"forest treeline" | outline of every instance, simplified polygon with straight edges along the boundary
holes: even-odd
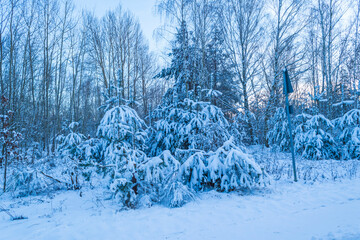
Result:
[[[262,143],[270,146],[266,137],[270,127],[269,122],[278,107],[283,107],[282,82],[282,69],[288,67],[295,92],[290,98],[297,114],[306,110],[322,114],[331,120],[359,105],[358,55],[359,49],[359,1],[324,0],[304,1],[293,0],[251,1],[226,1],[196,0],[158,1],[155,8],[169,23],[166,27],[167,36],[174,34],[168,66],[160,72],[135,16],[119,7],[108,12],[100,19],[90,12],[81,12],[75,9],[72,0],[2,0],[0,8],[0,77],[1,95],[9,100],[6,109],[13,110],[12,123],[26,140],[22,144],[39,144],[44,151],[51,152],[55,150],[55,137],[62,133],[63,127],[74,121],[81,122],[82,132],[93,136],[103,113],[101,106],[115,95],[131,103],[144,119],[160,103],[162,96],[180,74],[186,84],[187,91],[196,90],[194,97],[214,103],[222,109],[229,119],[239,112],[244,113],[248,123],[246,134],[250,143]],[[208,99],[207,89],[214,90]]]

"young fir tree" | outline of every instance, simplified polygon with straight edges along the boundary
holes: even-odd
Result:
[[[208,151],[222,145],[230,136],[227,129],[229,125],[221,110],[210,103],[200,101],[202,97],[199,77],[199,73],[195,66],[199,53],[194,45],[190,43],[190,39],[186,24],[183,20],[178,29],[170,56],[172,57],[170,68],[162,71],[158,76],[174,81],[174,86],[168,90],[164,97],[161,105],[156,109],[152,115],[152,119],[156,119],[151,136],[149,153],[153,156],[160,154],[163,150],[169,150],[173,155],[179,149],[187,150],[190,149],[200,149]]]
[[[312,116],[312,115],[306,113],[303,113],[296,115],[293,122],[295,130],[294,129],[295,133],[294,140],[295,149],[300,149],[302,145],[303,146],[306,145],[306,141],[309,140],[305,137],[308,135],[303,134],[301,134],[308,130],[306,130],[306,122],[313,117]],[[303,153],[299,151],[298,153],[301,153],[299,154]]]
[[[209,189],[215,189],[219,191],[226,191],[226,192],[239,189],[249,189],[255,186],[259,186],[266,185],[268,182],[267,176],[259,166],[255,163],[254,158],[250,155],[245,153],[243,149],[235,145],[232,136],[228,141],[214,151],[207,152],[199,151],[190,156],[181,166],[179,176],[185,184],[189,186],[192,189],[198,190]]]
[[[190,183],[188,178],[184,177],[183,172],[180,171],[180,167],[189,159],[194,158],[193,154],[199,152],[204,153],[215,150],[231,137],[227,129],[229,125],[221,110],[207,102],[196,102],[186,98],[183,101],[167,105],[163,104],[152,114],[157,120],[154,124],[150,140],[149,154],[156,157],[150,158],[149,162],[157,161],[156,169],[163,173],[161,175],[165,176],[160,189],[163,189],[159,193],[159,199],[172,207],[180,206],[194,197],[194,191],[200,190]],[[158,161],[158,159],[162,159],[164,154],[168,159],[172,159],[173,164],[168,164],[164,161]],[[201,161],[193,163],[191,167],[195,169],[201,167]]]
[[[96,135],[105,142],[104,161],[105,167],[109,168],[110,180],[109,187],[113,194],[114,198],[118,199],[120,203],[122,203],[124,207],[135,207],[137,198],[138,188],[138,175],[137,171],[138,167],[145,159],[145,154],[142,152],[146,138],[146,133],[144,132],[145,124],[139,117],[135,110],[125,105],[119,105],[121,106],[114,107],[107,111],[101,121]]]
[[[311,159],[316,159],[337,158],[338,156],[336,145],[335,141],[330,132],[334,127],[331,121],[324,116],[320,114],[310,117],[305,123],[300,124],[296,127],[295,146],[296,151],[300,153],[304,158]]]
[[[158,121],[155,122],[154,130],[151,138],[150,155],[156,155],[165,150],[169,150],[174,155],[178,149],[186,150],[193,149],[199,149],[207,151],[216,149],[222,145],[225,141],[229,139],[230,135],[227,129],[229,125],[221,110],[207,102],[196,102],[187,98],[183,102],[179,102],[176,104],[171,104],[167,106],[160,106],[153,114]]]
[[[93,138],[88,137],[81,145],[81,149],[82,157],[81,155],[82,163],[81,161],[82,170],[82,174],[85,180],[89,182],[91,186],[98,185],[102,183],[96,179],[97,174],[106,174],[106,169],[98,166],[105,166],[105,161],[104,156],[105,150],[108,143],[105,139]]]
[[[238,112],[233,118],[231,123],[230,132],[233,137],[234,135],[234,140],[236,143],[238,145],[242,143],[248,145],[256,143],[257,141],[256,137],[252,137],[252,134],[250,134],[249,125],[251,121],[252,123],[256,122],[256,117],[253,113],[249,112],[245,113],[241,112]],[[254,129],[256,128],[252,127],[254,131]]]
[[[143,199],[148,198],[147,205],[151,205],[152,202],[163,202],[168,205],[172,207],[178,207],[182,205],[189,200],[193,199],[193,193],[177,179],[177,174],[179,171],[180,163],[168,150],[164,150],[160,155],[153,157],[148,158],[141,166],[139,170],[142,179]]]
[[[208,101],[219,107],[224,111],[232,111],[231,107],[239,100],[238,87],[234,80],[231,64],[225,49],[224,38],[219,26],[215,24],[211,34],[211,39],[204,49],[200,49],[192,33],[188,31],[187,23],[184,20],[180,25],[175,36],[175,40],[172,43],[172,51],[169,55],[171,58],[171,63],[169,67],[162,70],[156,77],[174,81],[174,85],[172,89],[172,93],[168,92],[167,98],[174,102],[178,101],[182,101],[186,98]]]
[[[290,150],[290,146],[289,131],[287,117],[284,109],[282,108],[277,108],[277,109],[274,116],[270,119],[269,123],[270,127],[266,137],[267,137],[269,144],[277,147],[282,151],[288,151]]]
[[[218,22],[213,27],[211,33],[211,41],[207,44],[206,53],[206,64],[208,76],[208,80],[204,82],[203,90],[207,89],[210,91],[206,91],[205,100],[209,101],[216,106],[220,107],[222,110],[229,111],[234,111],[228,107],[233,106],[239,101],[239,89],[238,85],[234,80],[234,76],[233,69],[232,65],[229,60],[229,55],[226,51],[224,40],[224,35]]]
[[[342,154],[342,159],[360,159],[360,109],[353,109],[345,113],[343,116],[336,120],[336,124],[340,129],[342,131],[339,137],[339,139],[343,145]]]
[[[159,78],[163,78],[169,81],[174,79],[175,81],[171,94],[169,91],[166,98],[172,102],[181,101],[187,97],[189,97],[189,91],[194,89],[194,79],[196,68],[192,65],[195,61],[194,58],[196,55],[194,51],[194,47],[190,46],[189,34],[187,29],[187,25],[185,21],[183,21],[178,29],[176,34],[175,39],[172,44],[173,45],[172,52],[169,54],[171,58],[171,62],[170,67],[164,69],[155,77]]]
[[[73,122],[68,126],[69,134],[65,136],[58,137],[59,144],[58,148],[58,152],[59,152],[62,159],[61,166],[64,170],[63,169],[63,173],[69,177],[69,187],[73,189],[79,189],[81,186],[79,179],[81,172],[79,168],[80,167],[80,163],[82,159],[82,150],[81,146],[86,139],[84,135],[77,132],[78,127],[80,123]]]

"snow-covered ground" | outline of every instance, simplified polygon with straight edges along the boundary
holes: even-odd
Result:
[[[340,239],[354,240],[360,238],[360,179],[309,184],[275,181],[267,190],[254,192],[250,195],[230,194],[211,192],[201,194],[198,200],[190,203],[181,208],[170,209],[160,206],[135,210],[117,211],[116,206],[111,200],[104,200],[100,192],[90,191],[84,191],[81,198],[78,191],[62,192],[52,196],[42,196],[12,199],[5,195],[0,196],[0,205],[10,210],[12,214],[28,217],[28,219],[11,221],[8,215],[4,212],[0,212],[0,239],[8,240],[17,239],[49,239],[53,240],[60,239],[215,239]]]

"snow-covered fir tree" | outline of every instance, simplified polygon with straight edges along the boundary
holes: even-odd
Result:
[[[85,141],[86,137],[82,134],[77,132],[79,124],[78,122],[72,122],[68,127],[69,133],[65,136],[59,136],[58,139],[59,142],[58,151],[62,160],[59,164],[63,170],[63,174],[67,175],[69,179],[68,183],[70,188],[75,189],[79,189],[81,186],[79,176],[81,171],[79,171],[80,163],[82,159],[82,151],[81,144]]]
[[[302,146],[306,145],[306,141],[309,139],[307,139],[305,134],[303,134],[306,130],[306,122],[313,117],[312,116],[312,115],[306,113],[302,113],[297,115],[296,115],[293,122],[294,124],[294,144],[295,149],[299,149],[301,145]],[[296,153],[302,154],[302,152],[300,151],[296,151]]]
[[[210,41],[207,46],[206,51],[206,62],[208,77],[204,83],[202,87],[204,90],[208,89],[212,92],[206,92],[205,100],[209,101],[213,104],[219,107],[224,110],[233,111],[233,109],[229,109],[230,106],[234,106],[239,100],[239,88],[237,83],[235,82],[232,64],[231,65],[229,55],[226,51],[224,40],[224,34],[221,30],[221,26],[218,25],[221,23],[215,23],[212,28]]]
[[[250,144],[254,144],[257,140],[253,135],[254,129],[253,125],[251,131],[249,128],[250,122],[255,123],[256,119],[255,115],[251,112],[239,112],[231,119],[231,123],[230,132],[233,137],[234,135],[234,140],[236,143],[238,145],[243,143],[248,145]]]
[[[186,98],[183,102],[179,102],[175,104],[171,104],[167,106],[160,106],[154,113],[154,117],[159,120],[155,122],[153,132],[150,143],[150,151],[151,155],[156,155],[165,150],[169,150],[174,155],[178,149],[186,150],[191,149],[199,149],[207,151],[216,149],[222,145],[225,141],[229,139],[230,135],[228,131],[229,124],[220,109],[207,102],[196,102]]]
[[[256,163],[251,155],[245,153],[243,149],[235,145],[232,136],[231,138],[215,151],[206,152],[204,151],[199,151],[190,156],[182,165],[180,169],[180,179],[192,189],[199,190],[216,188],[216,190],[223,191],[229,191],[244,188],[251,188],[255,186],[260,186],[267,183],[268,180],[266,175]]]
[[[153,124],[149,132],[150,136],[148,146],[148,152],[151,157],[148,161],[147,173],[145,182],[153,184],[151,180],[154,177],[167,180],[160,183],[159,199],[171,206],[180,206],[193,197],[195,192],[210,189],[215,189],[221,191],[228,191],[249,187],[260,184],[264,175],[259,166],[253,161],[252,157],[244,153],[243,149],[236,145],[230,133],[230,125],[221,109],[212,104],[215,94],[217,98],[221,94],[214,85],[202,87],[200,73],[195,70],[185,66],[192,66],[193,61],[190,56],[184,53],[183,48],[187,51],[193,51],[197,49],[189,47],[186,36],[185,26],[183,22],[177,35],[175,47],[172,55],[172,64],[170,68],[162,71],[160,75],[174,81],[174,86],[167,91],[163,98],[162,104],[152,113],[151,117]],[[172,164],[165,163],[164,152],[167,159],[171,159]],[[220,77],[216,72],[213,77]]]
[[[165,79],[169,81],[174,81],[173,91],[167,98],[175,101],[182,101],[186,98],[208,101],[226,111],[233,111],[231,106],[239,100],[238,86],[233,77],[232,67],[225,49],[224,38],[223,34],[218,23],[214,25],[209,41],[203,49],[201,48],[193,35],[193,32],[189,31],[186,21],[182,21],[180,25],[177,29],[175,39],[172,43],[172,50],[169,55],[171,58],[171,63],[169,67],[162,70],[156,77]]]
[[[270,145],[278,147],[281,151],[289,151],[290,147],[290,143],[289,132],[287,117],[284,108],[277,108],[277,109],[274,116],[270,119],[269,123],[270,127],[266,137],[267,137],[268,141]]]
[[[337,146],[331,132],[334,127],[333,123],[323,115],[319,114],[313,116],[301,124],[296,127],[295,146],[296,151],[301,154],[304,158],[311,159],[319,159],[338,158]]]
[[[114,197],[124,206],[129,207],[135,207],[137,198],[138,178],[137,169],[139,164],[144,161],[146,156],[142,151],[144,148],[144,144],[146,139],[145,124],[139,117],[135,110],[125,105],[121,105],[112,108],[106,112],[100,123],[97,133],[97,137],[105,141],[104,160],[105,167],[109,169],[110,180],[109,185]]]
[[[173,46],[171,54],[169,54],[171,58],[171,63],[169,67],[162,70],[156,77],[163,78],[167,80],[171,80],[176,79],[173,88],[173,92],[171,95],[171,97],[175,98],[174,101],[181,101],[189,96],[189,91],[194,89],[195,85],[194,78],[196,69],[193,64],[195,60],[194,58],[196,55],[194,52],[194,48],[190,44],[189,34],[186,22],[182,21],[178,29],[176,34],[175,39],[172,44]]]
[[[342,159],[360,159],[360,109],[352,109],[336,120],[336,124],[341,132],[339,139],[343,145],[342,152]]]
[[[152,113],[157,120],[154,124],[149,144],[150,145],[149,152],[150,156],[155,156],[155,160],[159,159],[165,153],[168,159],[173,159],[170,170],[165,161],[158,162],[160,170],[165,171],[162,175],[166,176],[162,186],[163,191],[159,192],[160,198],[165,204],[173,207],[182,205],[193,198],[194,192],[200,189],[194,184],[190,184],[189,179],[184,176],[184,171],[180,172],[180,167],[191,159],[196,158],[197,154],[202,155],[211,150],[215,150],[231,137],[228,131],[229,125],[222,112],[219,108],[207,102],[197,102],[187,98],[180,102],[172,103],[165,105],[171,101],[167,101]],[[196,169],[202,166],[205,167],[202,162],[202,158],[198,161],[192,163],[192,167]],[[202,185],[200,178],[197,178],[199,185]],[[171,88],[168,92],[172,92]]]
[[[165,150],[160,155],[153,157],[148,158],[141,166],[139,170],[142,180],[141,187],[144,195],[141,199],[147,199],[146,202],[147,205],[152,205],[153,202],[162,202],[172,207],[177,207],[182,205],[186,202],[193,198],[193,195],[189,189],[185,186],[177,179],[177,175],[179,171],[180,167],[180,162],[172,155],[170,151]]]
[[[160,108],[154,113],[158,119],[155,123],[150,140],[150,147],[149,151],[150,155],[154,157],[149,160],[149,164],[158,172],[155,176],[163,176],[164,181],[160,183],[162,191],[159,192],[159,198],[167,204],[171,206],[180,206],[190,199],[194,196],[194,192],[214,188],[221,191],[228,191],[236,189],[235,182],[237,182],[239,187],[248,187],[259,180],[258,176],[254,178],[239,179],[245,177],[239,173],[244,169],[244,174],[248,169],[251,174],[253,168],[259,170],[259,167],[253,162],[248,162],[241,157],[245,155],[241,149],[233,144],[232,140],[228,143],[231,136],[228,131],[229,125],[221,110],[207,102],[196,102],[186,98],[183,102],[179,102],[175,105],[171,103],[169,106]],[[164,153],[167,159],[172,159],[172,164],[168,164],[164,157]],[[230,181],[233,177],[233,187],[229,187]],[[240,154],[230,154],[231,149]],[[211,168],[216,165],[217,169]],[[258,174],[262,175],[261,170]],[[220,186],[219,181],[223,182]],[[145,179],[152,179],[148,177]]]

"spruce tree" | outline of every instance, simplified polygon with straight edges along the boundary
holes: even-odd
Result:
[[[124,207],[135,207],[137,199],[138,187],[138,175],[137,171],[138,167],[145,159],[145,155],[142,150],[144,150],[144,144],[146,139],[145,124],[139,117],[135,110],[125,105],[119,105],[121,106],[114,107],[107,111],[102,119],[98,128],[97,136],[105,142],[104,153],[104,162],[105,166],[109,171],[110,179],[109,186],[114,198],[118,200]]]
[[[296,129],[295,146],[296,151],[300,153],[304,158],[317,160],[319,159],[338,158],[337,146],[331,132],[334,127],[333,123],[323,115],[319,114],[313,116],[307,120],[304,124],[299,124]]]
[[[336,126],[340,127],[341,133],[339,139],[343,145],[342,152],[342,159],[360,159],[360,109],[352,109],[343,115],[343,116],[336,120]]]

